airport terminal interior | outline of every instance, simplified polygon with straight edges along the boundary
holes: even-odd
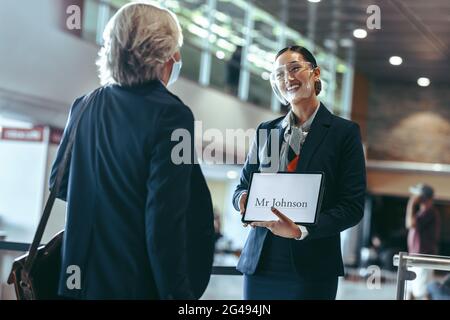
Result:
[[[366,166],[367,184],[363,218],[357,225],[342,232],[339,237],[346,276],[339,277],[337,300],[450,299],[450,2],[446,0],[159,0],[155,2],[177,15],[185,41],[180,50],[183,63],[179,79],[169,89],[192,109],[196,122],[195,141],[198,145],[197,156],[213,200],[216,238],[213,273],[202,299],[243,300],[243,276],[235,270],[250,228],[244,228],[239,214],[231,201],[253,137],[236,147],[235,140],[263,122],[286,115],[290,107],[280,103],[271,87],[270,78],[277,51],[285,47],[295,45],[304,46],[313,53],[321,70],[322,90],[317,98],[335,115],[356,122],[360,127]],[[96,62],[107,22],[127,0],[1,0],[0,5],[0,300],[16,300],[15,288],[6,282],[14,259],[24,254],[32,240],[49,193],[48,184],[50,172],[67,120],[70,107],[75,99],[100,86]],[[408,254],[408,229],[404,223],[412,186],[429,185],[433,191],[433,203],[439,223],[436,228],[437,252]],[[65,226],[66,203],[57,199],[42,240],[45,244]],[[415,281],[404,281],[405,273],[415,268],[429,271],[424,296],[416,297],[406,294]],[[239,131],[241,135],[228,139],[227,133]]]

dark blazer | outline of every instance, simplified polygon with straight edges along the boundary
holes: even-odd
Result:
[[[172,148],[180,142],[171,140],[172,130],[181,128],[189,131],[192,149],[188,159],[193,160],[194,120],[192,111],[158,81],[153,81],[144,85],[130,88],[113,85],[102,87],[92,93],[93,97],[80,121],[68,171],[67,171],[58,197],[67,201],[67,216],[62,255],[62,268],[59,287],[60,295],[71,298],[92,299],[186,299],[201,297],[209,280],[212,266],[214,245],[213,211],[210,194],[198,164],[174,164],[171,158]],[[70,116],[51,174],[50,184],[53,185],[72,125]],[[70,289],[65,285],[69,275],[66,271],[69,265],[79,266],[81,273],[81,289]],[[71,110],[71,116],[79,110],[81,98],[75,101]]]
[[[340,232],[357,224],[361,219],[363,215],[366,181],[365,160],[360,135],[359,126],[355,123],[332,115],[322,103],[311,125],[310,131],[301,150],[297,171],[324,171],[324,190],[322,206],[317,225],[308,227],[309,235],[303,240],[291,240],[290,243],[294,265],[298,275],[309,279],[327,276],[336,276],[343,275],[343,265],[340,244]],[[238,264],[237,269],[246,274],[253,274],[256,269],[268,229],[259,227],[251,229]],[[247,160],[241,174],[240,182],[235,191],[233,198],[234,207],[239,211],[239,197],[243,191],[248,189],[251,173],[260,170],[260,161],[259,156],[256,164]],[[269,137],[266,143],[270,143],[270,130],[274,128],[279,135],[280,148],[284,131],[282,124],[283,117],[263,123],[257,129],[258,134],[266,130]],[[257,145],[258,153],[262,150],[264,146]]]

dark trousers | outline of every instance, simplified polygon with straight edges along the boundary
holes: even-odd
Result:
[[[268,234],[266,238],[261,256],[256,272],[251,275],[244,275],[244,300],[334,300],[336,296],[338,284],[338,276],[318,277],[313,279],[303,277],[296,272],[291,255],[289,239],[287,239]]]
[[[297,280],[294,278],[289,279],[283,278],[278,278],[262,275],[244,275],[244,299],[247,300],[334,300],[336,296],[338,284],[338,277],[334,278],[321,280]]]

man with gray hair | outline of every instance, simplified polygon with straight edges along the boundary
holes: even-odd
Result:
[[[76,132],[70,160],[58,197],[67,201],[67,218],[62,251],[62,267],[59,284],[59,296],[74,299],[193,299],[201,296],[210,278],[214,248],[213,210],[210,194],[199,166],[194,161],[193,145],[187,161],[176,165],[171,157],[171,151],[178,142],[171,139],[173,130],[183,128],[194,137],[194,118],[190,109],[166,88],[177,79],[181,66],[180,48],[183,40],[177,17],[166,9],[144,3],[131,3],[122,7],[110,20],[104,32],[104,42],[98,63],[102,87],[75,101],[52,170],[50,184],[53,185],[71,133]],[[75,265],[80,272],[80,286],[68,286],[70,273],[65,272]],[[77,130],[72,119],[81,115]]]

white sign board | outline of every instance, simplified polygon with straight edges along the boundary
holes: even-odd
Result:
[[[254,173],[252,177],[247,200],[246,209],[243,219],[244,222],[261,221],[270,221],[279,219],[271,212],[271,207],[274,207],[298,224],[309,225],[316,223],[323,191],[323,173],[317,172],[312,173]]]

